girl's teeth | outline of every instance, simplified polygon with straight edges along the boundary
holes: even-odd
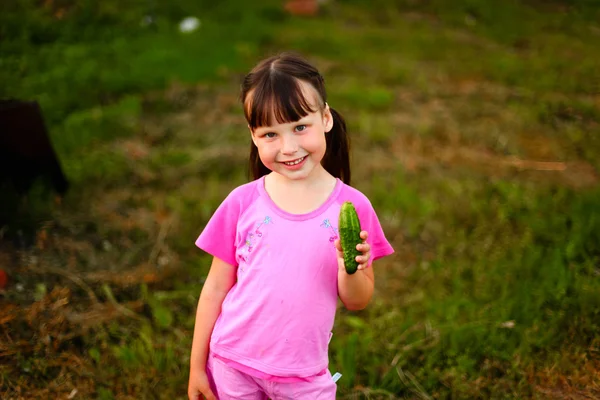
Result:
[[[303,161],[305,157],[302,158],[297,160],[293,162],[287,162],[284,164],[292,166],[298,164]]]

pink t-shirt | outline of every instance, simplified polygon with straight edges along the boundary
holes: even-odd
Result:
[[[217,209],[196,241],[199,248],[237,268],[237,281],[226,296],[211,336],[210,348],[215,355],[245,369],[249,373],[255,372],[272,380],[300,378],[308,379],[323,372],[328,367],[328,344],[331,337],[338,297],[337,282],[338,266],[333,242],[338,236],[338,217],[341,204],[345,201],[352,201],[357,210],[362,229],[369,233],[368,242],[371,246],[371,261],[393,253],[393,249],[385,237],[376,214],[369,200],[359,191],[338,180],[332,194],[318,209],[306,214],[291,214],[280,209],[266,193],[263,177],[235,188]]]

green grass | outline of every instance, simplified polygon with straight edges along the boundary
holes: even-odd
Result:
[[[368,309],[358,312],[339,311],[331,347],[331,372],[340,371],[339,398],[545,398],[548,390],[564,397],[575,390],[594,398],[600,314],[598,267],[600,260],[600,194],[597,183],[600,113],[598,98],[600,57],[595,2],[405,1],[353,1],[327,3],[318,17],[288,17],[274,0],[249,8],[200,2],[135,2],[125,7],[113,2],[57,2],[52,10],[14,1],[0,17],[1,40],[0,96],[37,99],[42,105],[61,162],[74,188],[61,205],[48,203],[24,211],[47,236],[46,244],[24,253],[44,268],[61,267],[68,275],[51,272],[41,276],[24,270],[13,278],[27,289],[20,293],[10,286],[2,302],[79,313],[96,308],[90,290],[101,304],[128,304],[131,310],[103,311],[111,317],[70,341],[59,339],[80,329],[60,319],[21,321],[8,326],[34,346],[0,369],[6,393],[16,393],[18,386],[51,398],[78,388],[80,395],[104,399],[147,398],[184,398],[196,301],[211,260],[192,243],[225,195],[236,185],[246,182],[247,131],[237,99],[240,76],[262,56],[290,48],[304,53],[320,67],[328,84],[329,104],[345,116],[352,135],[353,184],[370,198],[397,253],[376,264],[376,295]],[[562,172],[513,167],[506,162],[512,155],[526,160],[564,162],[568,168]],[[185,15],[197,15],[203,23],[199,31],[183,36],[175,27]],[[155,27],[141,27],[139,22],[153,4],[157,22]],[[142,267],[144,275],[128,284],[127,275]],[[56,338],[53,345],[33,338],[49,335]],[[118,280],[97,276],[101,271],[118,275]],[[53,16],[62,6],[66,10],[61,20]]]
[[[167,4],[140,1],[124,7],[119,2],[109,1],[99,5],[89,2],[66,1],[56,5],[55,10],[14,1],[5,5],[7,13],[2,16],[3,28],[2,35],[9,39],[3,41],[0,78],[4,83],[0,89],[0,96],[27,100],[34,99],[39,102],[59,155],[64,162],[80,171],[90,171],[90,168],[76,166],[82,158],[78,152],[86,152],[94,144],[137,133],[141,111],[140,95],[150,91],[164,89],[175,83],[190,84],[200,81],[211,82],[226,82],[233,73],[241,73],[251,65],[260,44],[269,40],[269,33],[265,22],[274,23],[282,14],[272,2],[256,7],[251,13],[234,8],[232,3],[226,6],[210,5],[206,2],[190,2]],[[186,34],[178,31],[177,22],[186,15],[196,15],[202,20],[199,30]],[[154,15],[155,24],[143,27],[140,23],[146,14]],[[63,18],[52,17],[60,9],[66,10]],[[88,178],[75,172],[75,182]]]

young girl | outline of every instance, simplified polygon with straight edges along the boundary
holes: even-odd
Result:
[[[218,208],[196,241],[197,246],[214,257],[200,296],[192,347],[188,394],[190,399],[268,399],[335,399],[336,386],[328,370],[328,345],[331,338],[338,297],[348,310],[366,308],[374,289],[373,261],[394,252],[386,239],[374,210],[366,196],[350,186],[349,149],[344,119],[328,105],[323,78],[313,66],[297,55],[284,54],[261,61],[246,77],[243,83],[241,97],[251,137],[250,167],[254,180],[233,190]],[[351,201],[356,207],[362,228],[358,271],[350,276],[346,273],[338,235],[338,216],[343,201]]]

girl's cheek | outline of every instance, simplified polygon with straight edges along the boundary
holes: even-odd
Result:
[[[272,164],[274,159],[276,155],[276,150],[271,148],[264,148],[262,152],[259,152],[260,157],[263,164]]]

